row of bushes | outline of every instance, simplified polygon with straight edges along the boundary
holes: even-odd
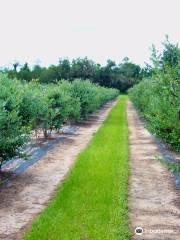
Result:
[[[87,80],[85,81],[79,80],[75,80],[72,82],[62,81],[57,84],[40,85],[37,80],[29,83],[25,82],[21,82],[18,80],[12,80],[8,79],[7,75],[2,74],[0,77],[0,153],[0,168],[2,163],[17,156],[23,156],[22,151],[23,147],[29,140],[33,130],[37,134],[37,129],[42,129],[45,137],[47,137],[49,132],[53,130],[59,130],[63,123],[70,121],[75,121],[93,112],[108,101],[113,99],[119,94],[117,90],[113,89],[109,89],[93,84]]]
[[[152,75],[150,78],[142,80],[139,84],[135,86],[129,91],[130,97],[134,103],[134,104],[140,113],[145,119],[147,123],[148,128],[157,136],[162,139],[169,144],[175,149],[179,151],[180,149],[180,49],[178,44],[171,43],[167,35],[165,41],[162,43],[163,47],[163,51],[159,52],[154,46],[152,47],[151,60],[153,64],[151,68]]]
[[[147,126],[151,132],[169,144],[175,149],[179,151],[180,149],[180,78],[174,75],[172,71],[163,72],[162,71],[155,75],[154,75],[152,79],[145,79],[128,91],[131,99],[141,115],[146,120]]]

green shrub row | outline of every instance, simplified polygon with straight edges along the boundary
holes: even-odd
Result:
[[[175,149],[179,151],[180,149],[180,78],[173,74],[173,73],[170,69],[165,72],[160,72],[151,79],[145,79],[128,91],[131,99],[141,115],[146,120],[147,126],[153,134],[162,139],[169,144]]]
[[[169,144],[175,149],[179,151],[180,149],[180,50],[179,45],[170,42],[167,35],[165,41],[162,43],[163,47],[163,51],[161,52],[156,49],[155,46],[152,46],[151,60],[153,64],[151,68],[152,75],[149,79],[145,79],[135,86],[129,91],[130,97],[139,111],[141,115],[145,118],[148,128],[157,136],[162,139]]]
[[[86,116],[94,111],[110,100],[114,99],[120,93],[114,89],[109,89],[93,84],[89,81],[75,80],[72,82],[62,81],[57,84],[40,85],[37,80],[29,83],[20,81],[15,79],[11,81],[6,75],[2,74],[0,76],[0,168],[2,163],[17,156],[23,156],[22,151],[23,147],[29,140],[33,130],[37,134],[37,129],[42,129],[45,137],[47,137],[49,132],[53,130],[58,131],[62,125],[68,121],[74,121]]]

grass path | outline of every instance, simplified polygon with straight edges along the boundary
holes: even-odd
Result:
[[[75,165],[64,182],[59,188],[50,204],[34,222],[30,231],[25,235],[24,239],[29,240],[41,240],[39,239],[48,240],[107,240],[125,240],[130,239],[130,234],[128,226],[128,208],[127,204],[128,190],[128,131],[126,115],[126,96],[122,96],[117,105],[113,108],[108,117],[93,138],[91,142],[83,152],[79,155]]]

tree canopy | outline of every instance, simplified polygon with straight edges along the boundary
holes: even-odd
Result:
[[[104,66],[94,62],[94,61],[86,57],[84,58],[78,58],[71,61],[67,58],[63,59],[60,59],[58,65],[52,65],[48,67],[41,67],[40,65],[36,65],[31,68],[29,67],[28,63],[21,65],[17,62],[13,64],[13,69],[11,70],[6,69],[5,71],[11,79],[16,78],[22,80],[30,81],[34,79],[39,79],[39,83],[54,83],[59,81],[63,79],[72,81],[77,78],[87,79],[94,83],[97,83],[102,86],[119,89],[122,92],[126,92],[128,88],[132,86],[139,81],[142,77],[142,75],[148,74],[148,69],[141,69],[139,65],[132,63],[127,57],[123,59],[122,63],[117,65],[114,61],[108,59],[106,65]]]

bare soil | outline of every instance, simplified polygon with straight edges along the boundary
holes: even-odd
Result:
[[[78,125],[79,128],[74,135],[64,135],[64,139],[55,146],[52,150],[48,151],[46,155],[20,175],[15,176],[11,181],[11,184],[7,187],[0,188],[0,239],[16,240],[21,239],[24,232],[30,224],[35,216],[36,216],[44,209],[48,202],[52,197],[57,187],[64,179],[80,151],[84,149],[107,116],[112,107],[116,104],[116,100],[107,104],[100,110]]]
[[[180,240],[180,196],[177,189],[174,188],[173,176],[171,172],[157,160],[155,158],[156,155],[162,156],[160,152],[154,138],[145,128],[143,123],[139,118],[130,100],[127,104],[127,113],[129,129],[130,159],[130,169],[131,173],[129,181],[129,210],[130,226],[134,234],[132,239],[155,240]],[[135,227],[143,227],[144,232],[141,236],[134,233]]]

